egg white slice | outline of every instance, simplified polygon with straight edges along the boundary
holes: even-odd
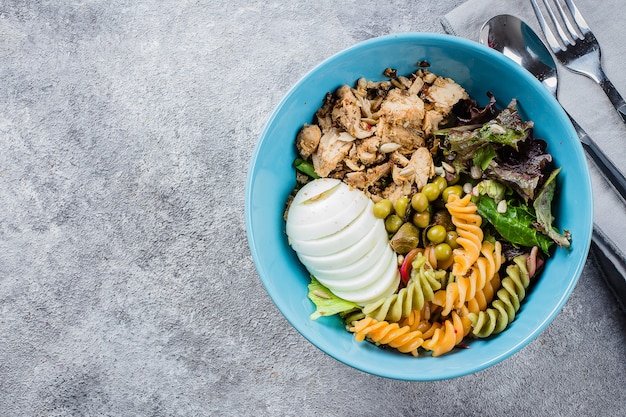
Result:
[[[395,293],[398,288],[400,280],[400,276],[395,257],[392,257],[387,267],[387,271],[377,281],[366,287],[353,291],[331,290],[335,295],[346,300],[354,302],[362,306],[380,299],[384,297],[388,297]]]
[[[391,262],[390,258],[395,256],[391,250],[386,250],[381,252],[382,254],[376,263],[370,268],[363,272],[356,275],[348,276],[342,276],[338,274],[330,274],[330,279],[326,279],[327,276],[323,275],[314,275],[318,280],[330,290],[334,293],[336,290],[343,291],[354,291],[365,288],[369,286],[381,278],[387,272]]]
[[[373,202],[370,201],[362,212],[349,224],[335,234],[312,240],[303,240],[292,238],[289,240],[292,247],[295,251],[301,254],[311,256],[324,256],[339,252],[346,249],[365,237],[369,231],[373,228],[376,222],[381,220],[376,218],[373,213]]]
[[[372,249],[365,253],[365,255],[356,260],[352,263],[346,266],[339,268],[315,268],[311,271],[313,275],[322,277],[326,281],[334,281],[357,276],[357,275],[365,273],[380,263],[385,256],[390,252],[393,252],[388,244],[385,240],[380,239]]]
[[[337,180],[320,179],[308,183],[299,190],[291,204],[287,213],[286,232],[291,239],[306,241],[320,238],[334,234],[346,227],[360,214],[371,201],[362,191],[352,188]],[[328,187],[329,180],[331,184],[338,182],[334,187]],[[318,186],[321,181],[322,185]]]
[[[365,237],[353,245],[339,252],[324,256],[310,256],[298,253],[298,256],[302,263],[313,273],[313,271],[339,269],[347,266],[357,261],[376,246],[382,242],[386,245],[388,241],[386,231],[382,222],[376,222],[373,228],[367,233]]]

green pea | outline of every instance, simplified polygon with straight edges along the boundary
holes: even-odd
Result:
[[[413,215],[412,220],[413,224],[419,228],[426,228],[430,223],[430,212],[426,211],[422,211],[424,212],[417,212]]]
[[[419,192],[415,194],[414,194],[411,199],[411,205],[414,210],[418,212],[421,212],[426,210],[428,206],[429,202],[427,197],[423,194],[423,193]]]
[[[444,177],[438,176],[432,180],[432,183],[436,185],[439,189],[440,192],[442,192],[447,186],[448,185],[446,180]]]
[[[444,226],[440,225],[434,225],[428,229],[427,234],[426,234],[431,243],[435,244],[439,244],[445,241],[447,232]]]
[[[385,227],[388,233],[393,233],[397,232],[400,227],[402,226],[403,222],[403,220],[396,214],[390,214],[385,220]]]
[[[449,260],[452,255],[452,248],[446,243],[439,243],[439,244],[435,246],[435,258],[439,261],[445,261]]]
[[[408,197],[400,197],[395,203],[394,208],[397,215],[402,218],[405,218],[407,209],[409,204],[409,200]]]
[[[438,185],[437,185],[433,183],[429,183],[425,185],[421,191],[427,198],[429,202],[435,201],[439,196],[441,192]]]
[[[442,192],[442,198],[444,202],[447,202],[450,195],[454,194],[459,196],[460,198],[463,194],[463,189],[461,185],[453,185],[445,188]]]
[[[380,219],[384,219],[388,217],[391,213],[393,209],[393,205],[391,201],[387,199],[384,199],[374,204],[373,210],[374,216]]]
[[[455,249],[459,247],[459,245],[457,242],[458,234],[457,232],[453,230],[454,231],[448,231],[444,242],[449,245],[452,249]]]

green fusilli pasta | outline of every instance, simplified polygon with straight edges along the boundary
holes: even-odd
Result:
[[[365,316],[373,318],[379,321],[397,322],[404,318],[409,316],[413,310],[421,310],[426,302],[431,301],[434,295],[434,291],[441,288],[442,276],[446,276],[446,271],[433,269],[420,252],[414,261],[410,279],[406,287],[401,289],[395,294],[391,296],[366,305],[362,310]]]

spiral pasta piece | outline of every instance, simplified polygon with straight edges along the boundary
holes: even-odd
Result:
[[[499,241],[495,241],[495,245],[488,241],[483,241],[481,248],[481,252],[482,256],[476,261],[475,266],[478,270],[479,280],[477,284],[477,288],[482,288],[499,270],[504,261],[504,257],[502,254],[502,246]]]
[[[413,262],[413,268],[411,272],[411,278],[406,287],[399,290],[396,294],[386,297],[364,306],[362,311],[366,316],[371,317],[379,321],[397,322],[411,314],[412,310],[420,310],[424,307],[425,303],[433,299],[434,291],[442,287],[437,277],[442,273],[434,270],[422,254],[418,254],[416,258]]]
[[[493,297],[493,293],[499,288],[500,284],[499,276],[494,282],[494,277],[496,277],[504,260],[501,243],[497,241],[493,244],[488,241],[484,241],[481,248],[481,256],[472,267],[476,277],[475,290],[472,288],[467,298],[466,305],[474,307],[470,310],[475,312],[477,306],[480,310],[484,310]]]
[[[478,291],[473,299],[467,301],[466,305],[469,311],[469,312],[478,313],[487,309],[487,308],[492,301],[496,291],[500,288],[500,278],[497,272],[491,280],[486,283],[482,290]]]
[[[454,262],[452,266],[452,271],[454,275],[459,276],[465,275],[469,269],[479,257],[481,245],[484,237],[482,229],[480,227],[482,223],[482,217],[477,214],[477,206],[471,200],[471,194],[468,194],[462,198],[456,195],[451,195],[446,204],[446,208],[451,216],[452,222],[455,226],[458,234],[456,241],[460,247],[453,250],[453,256]]]
[[[468,270],[465,276],[456,276],[455,281],[448,284],[445,289],[437,292],[433,300],[434,304],[439,305],[443,307],[442,315],[447,316],[454,309],[461,308],[466,302],[470,302],[482,291],[486,284],[490,281],[500,268],[502,262],[501,243],[496,241],[494,245],[488,241],[482,242],[480,251],[481,255]]]
[[[412,330],[416,330],[420,323],[424,321],[428,321],[430,317],[430,305],[426,304],[421,310],[414,310],[406,317],[398,323],[402,326],[409,326]]]
[[[410,353],[414,356],[418,356],[418,349],[423,343],[422,333],[418,331],[413,331],[407,326],[400,327],[397,323],[389,323],[385,321],[379,321],[370,317],[366,317],[358,321],[353,322],[352,326],[347,329],[355,334],[355,340],[361,342],[367,338],[374,343],[382,345],[387,345],[394,348],[403,353]]]
[[[437,329],[433,332],[433,336],[422,343],[422,348],[432,351],[432,356],[439,356],[450,351],[461,342],[466,335],[471,331],[471,321],[466,317],[461,317],[456,311],[452,313],[450,318],[444,321],[443,327]]]
[[[467,317],[471,320],[472,334],[477,337],[484,338],[501,332],[514,320],[516,315],[519,310],[521,301],[525,298],[527,288],[530,282],[530,278],[526,264],[526,256],[521,255],[514,258],[514,264],[508,266],[506,270],[507,276],[501,280],[501,287],[496,294],[496,299],[492,302],[491,307],[479,312],[470,312]]]
[[[430,305],[428,302],[422,310],[413,310],[410,315],[403,319],[399,324],[401,327],[408,326],[413,331],[420,331],[424,339],[432,337],[436,329],[441,328],[441,323],[437,322],[430,322]]]

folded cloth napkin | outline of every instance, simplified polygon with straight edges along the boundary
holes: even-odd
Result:
[[[576,74],[559,65],[559,101],[586,131],[622,172],[626,174],[626,127],[599,85],[582,75]],[[575,3],[601,45],[603,65],[605,72],[623,97],[626,97],[626,45],[624,37],[623,22],[626,17],[626,9],[622,0],[607,0],[600,2],[593,0],[575,0]],[[496,15],[507,14],[515,16],[526,22],[546,42],[529,0],[469,0],[446,15],[441,21],[447,33],[478,41],[480,30],[484,22]],[[592,161],[588,159],[592,182],[594,203],[594,222],[623,254],[626,250],[626,205],[606,181]]]

